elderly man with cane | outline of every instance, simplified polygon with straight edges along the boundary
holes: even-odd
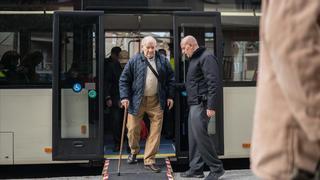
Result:
[[[142,53],[139,53],[132,57],[126,65],[121,75],[119,83],[121,103],[124,107],[128,109],[128,117],[127,124],[129,145],[131,149],[131,153],[128,158],[127,163],[132,164],[137,162],[136,157],[140,150],[139,144],[140,138],[140,122],[143,118],[143,116],[146,112],[150,120],[150,132],[146,141],[144,157],[144,162],[145,168],[153,172],[160,172],[161,170],[155,163],[155,156],[159,148],[163,117],[163,113],[166,105],[170,110],[173,106],[173,93],[174,73],[168,61],[164,56],[160,56],[156,51],[157,42],[153,37],[147,36],[141,40],[142,49]]]

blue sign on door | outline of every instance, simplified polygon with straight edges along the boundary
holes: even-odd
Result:
[[[82,87],[80,83],[75,83],[73,86],[73,90],[74,92],[79,93],[82,89]]]

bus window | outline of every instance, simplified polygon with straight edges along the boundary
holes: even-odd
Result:
[[[156,38],[157,42],[158,49],[165,49],[167,53],[167,57],[169,61],[170,54],[171,55],[169,46],[171,42],[170,33],[171,32],[139,32],[141,33],[133,32],[105,32],[105,39],[106,37],[105,43],[106,53],[105,58],[109,57],[112,47],[118,46],[119,47],[123,50],[120,54],[120,62],[122,66],[124,66],[130,58],[140,51],[140,41],[143,37],[151,35],[152,36]]]
[[[51,33],[44,33],[36,32],[38,33],[28,32],[0,32],[0,55],[1,59],[0,66],[2,77],[0,81],[0,85],[12,86],[19,85],[51,85],[52,77],[52,42]],[[11,56],[7,56],[7,52],[16,52],[19,58],[17,59]],[[3,62],[10,61],[10,67],[3,66]]]
[[[232,82],[236,81],[241,82],[256,81],[257,75],[258,66],[259,46],[259,41],[257,37],[258,30],[254,31],[255,30],[251,31],[241,32],[229,31],[224,32],[224,55],[223,59],[224,77],[224,81]]]

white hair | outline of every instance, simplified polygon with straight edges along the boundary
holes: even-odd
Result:
[[[148,36],[144,37],[141,41],[141,46],[144,46],[150,43],[154,44],[156,47],[157,43],[157,42],[155,38],[151,36]]]
[[[198,45],[197,41],[194,36],[189,35],[187,36],[182,39],[180,44],[183,45],[184,44],[188,44],[198,47]]]

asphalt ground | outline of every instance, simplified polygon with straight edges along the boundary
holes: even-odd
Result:
[[[0,165],[0,179],[36,179],[34,178],[44,179],[101,179],[101,176],[103,163],[87,164],[61,164],[39,165],[16,165],[14,166]],[[222,160],[225,168],[227,170],[225,176],[222,178],[233,179],[237,177],[241,178],[254,179],[254,177],[249,169],[249,160],[245,158],[243,159],[232,159]],[[175,179],[179,179],[179,173],[184,171],[188,169],[188,164],[187,159],[175,161],[171,161],[171,165],[174,173]],[[126,163],[122,163],[122,168],[126,167]],[[113,171],[111,175],[116,175]],[[205,168],[205,171],[208,171],[208,168]],[[144,168],[141,165],[140,169]]]

